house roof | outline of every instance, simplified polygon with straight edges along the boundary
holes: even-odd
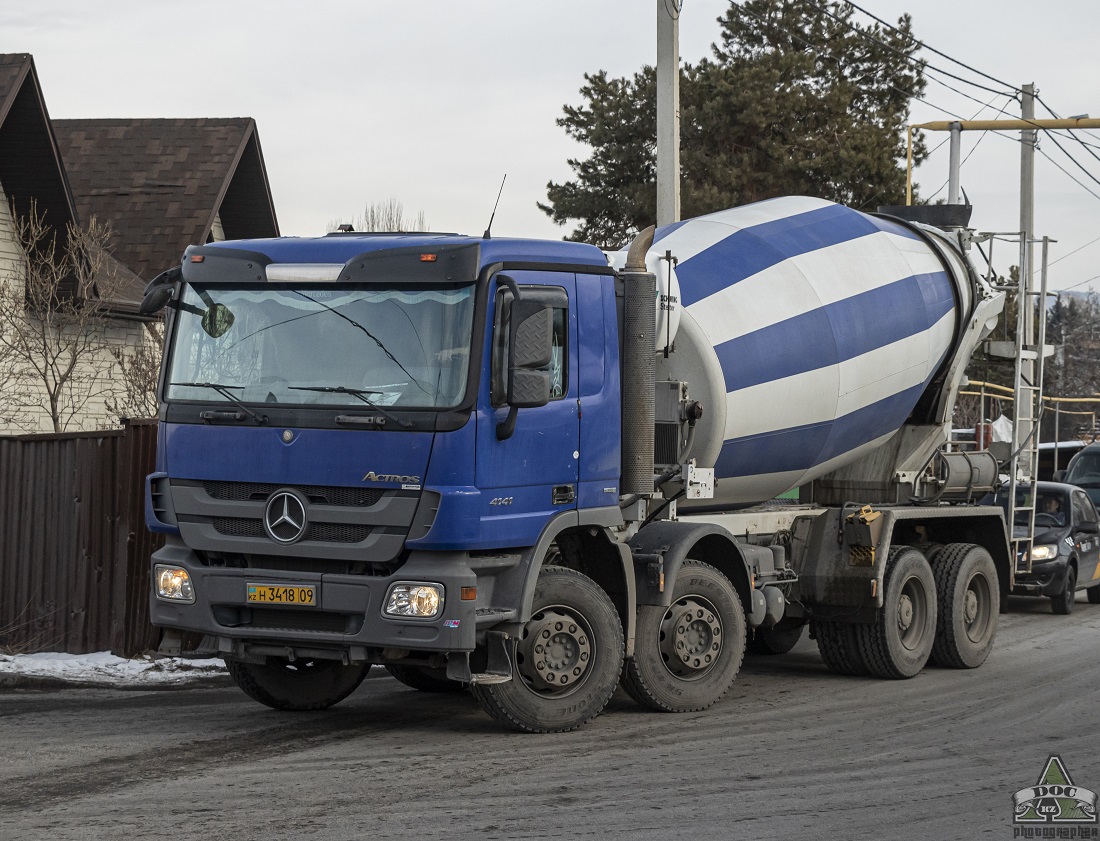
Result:
[[[22,54],[0,54],[0,185],[19,216],[29,215],[33,200],[46,222],[58,232],[59,241],[63,244],[68,223],[78,221],[72,194],[69,187],[56,136],[48,115],[32,56]]]
[[[187,245],[209,242],[215,220],[219,217],[227,239],[278,236],[278,227],[254,119],[248,118],[204,119],[118,119],[54,120],[54,128],[81,218],[97,217],[112,224],[115,258],[133,274],[130,284],[136,288],[121,292],[120,299],[140,300],[142,284],[178,262]]]

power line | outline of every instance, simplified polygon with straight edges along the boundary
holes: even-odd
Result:
[[[950,72],[934,66],[922,59],[916,59],[911,55],[900,50],[852,23],[837,16],[830,12],[827,7],[812,0],[806,0],[811,5],[827,16],[867,39],[874,42],[907,60],[933,70],[963,83],[979,88],[988,92],[1012,97],[1013,95],[969,80]],[[916,44],[918,49],[925,46],[922,42],[894,27],[889,28]],[[1012,86],[998,82],[1014,91],[1018,90]],[[845,0],[848,4],[858,9],[854,4]]]
[[[1036,147],[1036,151],[1049,161],[1053,165],[1095,198],[1100,199],[1100,195],[1095,192],[1069,172],[1063,167],[1051,158],[1045,151],[1040,148]]]
[[[1049,267],[1073,255],[1087,247],[1092,245],[1100,241],[1100,237],[1097,238],[1087,243],[1048,263]]]
[[[1053,143],[1091,180],[1100,186],[1100,179],[1098,179],[1090,172],[1058,142],[1057,138],[1048,134]]]
[[[990,75],[958,60],[949,55],[938,50],[921,41],[921,47],[989,80],[1008,88],[1018,95],[1022,95],[1022,89]],[[843,0],[847,5],[858,10],[887,28],[899,34],[904,34],[898,28],[864,9],[850,0]]]

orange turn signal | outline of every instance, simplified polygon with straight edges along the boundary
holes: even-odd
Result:
[[[437,262],[437,254],[420,254],[420,262]]]
[[[195,263],[202,263],[204,260],[204,255],[192,255],[190,258],[190,262]]]
[[[466,587],[461,587],[460,594],[460,599],[465,601],[476,600],[477,596],[477,587],[468,586]]]

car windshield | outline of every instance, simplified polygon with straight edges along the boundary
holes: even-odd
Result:
[[[424,288],[368,285],[310,284],[309,288],[186,286],[180,303],[167,378],[166,399],[307,405],[363,405],[447,408],[460,404],[467,385],[473,313],[473,285]]]
[[[1067,483],[1077,485],[1081,487],[1100,487],[1100,453],[1092,452],[1084,452],[1073,459],[1065,479]]]
[[[1061,526],[1066,525],[1069,508],[1068,496],[1064,491],[1044,488],[1040,486],[1035,508],[1035,521],[1037,528]],[[995,494],[988,495],[983,501],[984,504],[998,504],[1004,511],[1007,520],[1009,495],[1007,489],[1003,489]],[[1032,505],[1032,493],[1030,488],[1016,488],[1016,509]],[[1027,525],[1028,511],[1016,511],[1014,525]]]

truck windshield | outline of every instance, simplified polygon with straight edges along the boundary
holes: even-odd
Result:
[[[266,287],[261,288],[185,287],[174,331],[166,389],[167,400],[227,400],[219,390],[205,387],[204,383],[219,383],[241,402],[344,406],[362,404],[358,394],[368,394],[370,403],[386,407],[449,408],[461,402],[466,389],[473,314],[473,287],[391,287],[311,284],[308,288]]]

